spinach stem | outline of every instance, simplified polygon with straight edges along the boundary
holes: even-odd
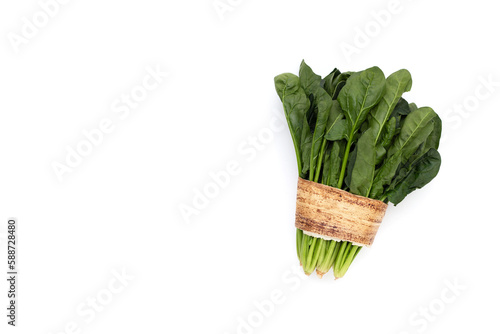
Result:
[[[296,234],[296,241],[297,255],[300,262],[301,259],[301,250],[303,234],[303,231],[299,229],[297,229]]]
[[[345,172],[347,165],[348,158],[350,151],[350,147],[351,147],[354,135],[351,131],[351,136],[350,134],[349,139],[346,146],[343,160],[341,169],[341,173],[339,178],[339,182],[338,183],[337,188],[342,189],[343,182],[344,180]]]
[[[292,124],[291,123],[289,117],[290,116],[285,113],[286,119],[292,139],[296,156],[298,171],[299,176],[303,177],[302,168],[302,160],[300,154],[300,149],[298,145],[298,141],[295,135]],[[282,104],[285,111],[286,111],[285,105],[284,102]],[[285,94],[285,90],[283,90],[283,94]]]
[[[334,274],[336,278],[340,278],[343,277],[349,268],[351,264],[361,248],[362,247],[352,245],[350,242],[346,249],[341,260],[341,263],[339,267],[334,269]]]
[[[299,150],[295,142],[294,142],[296,157],[297,161],[298,171],[299,176],[303,177],[302,168],[301,159]]]
[[[313,182],[318,182],[321,169],[322,160],[323,158],[326,145],[327,141],[326,138],[323,138],[322,146],[321,147],[319,156],[317,162],[316,170]]]

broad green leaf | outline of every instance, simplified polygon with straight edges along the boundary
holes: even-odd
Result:
[[[336,100],[340,91],[345,84],[347,80],[353,72],[347,72],[341,73],[336,69],[330,73],[324,80],[324,87],[327,92],[332,98],[334,100]]]
[[[346,82],[347,81],[342,81],[338,83],[335,88],[332,97],[332,99],[336,100],[337,99],[340,92],[343,87],[345,86]]]
[[[441,136],[442,128],[442,122],[439,116],[436,113],[436,116],[430,121],[434,124],[433,129],[426,141],[424,150],[426,151],[428,149],[433,148],[437,150],[439,146]]]
[[[315,74],[309,66],[302,60],[299,71],[300,83],[303,89],[308,96],[312,94],[314,101],[314,107],[317,108],[316,118],[312,138],[310,159],[309,166],[309,179],[312,180],[316,174],[319,176],[319,169],[321,166],[321,160],[317,167],[316,165],[320,156],[321,147],[327,144],[322,142],[323,140],[332,104],[332,100],[328,93],[321,87],[321,77]]]
[[[337,87],[338,85],[343,82],[346,82],[349,78],[354,72],[351,72],[347,71],[349,72],[344,72],[337,76],[336,76],[332,82],[332,87],[334,87],[334,94]]]
[[[369,198],[380,199],[383,195],[384,187],[390,184],[397,171],[400,164],[406,162],[425,141],[433,129],[433,124],[431,121],[436,115],[434,111],[428,107],[423,107],[412,112],[406,117],[401,129],[400,133],[388,150],[387,157],[382,166],[378,171],[375,176]]]
[[[408,159],[403,162],[401,169],[402,170],[406,169],[417,160],[421,158],[423,155],[427,154],[430,149],[438,149],[441,132],[441,120],[437,114],[430,122],[432,125],[432,130],[426,139]],[[404,176],[399,170],[396,176],[393,180],[390,187],[388,189],[389,191],[394,184],[399,182]],[[429,123],[429,129],[431,126]]]
[[[299,71],[299,75],[301,87],[303,88],[307,96],[315,93],[317,89],[321,87],[321,77],[313,72],[311,68],[306,64],[304,60],[302,60]]]
[[[418,109],[417,105],[415,103],[411,103],[407,106],[409,106],[410,112],[415,110]]]
[[[393,111],[391,117],[394,117],[396,120],[396,129],[395,134],[397,135],[400,133],[402,124],[403,124],[405,119],[410,112],[417,109],[411,109],[407,101],[403,98],[400,99],[400,100]]]
[[[300,81],[299,77],[291,73],[285,73],[278,75],[274,78],[275,88],[278,95],[282,102],[285,95],[285,91],[287,95],[295,94],[300,88]]]
[[[362,129],[362,134],[357,143],[357,152],[356,161],[352,172],[352,176],[350,184],[350,189],[353,193],[364,196],[369,196],[375,174],[376,163],[381,161],[386,151],[383,146],[377,146],[385,125],[396,105],[400,99],[403,93],[410,90],[412,82],[410,73],[404,69],[396,72],[390,75],[385,82],[385,91],[380,101],[375,108],[371,111],[369,119],[369,127],[366,131]]]
[[[384,159],[387,152],[385,148],[384,148],[382,144],[378,144],[376,147],[376,158],[375,165],[379,165],[383,160]]]
[[[275,77],[274,79],[276,90],[282,102],[287,122],[293,141],[297,160],[299,175],[302,171],[302,161],[300,151],[300,141],[302,133],[303,119],[309,107],[310,102],[300,85],[300,81],[297,76],[290,73],[285,73]]]
[[[431,121],[437,114],[429,107],[422,107],[410,113],[405,119],[401,128],[401,132],[389,149],[388,156],[391,156],[400,150],[402,153],[402,160],[404,161],[408,159],[427,138],[432,131],[434,125]]]
[[[336,68],[326,76],[323,81],[323,87],[327,92],[331,97],[335,88],[336,87],[332,84],[336,77],[337,77],[342,73]]]
[[[340,173],[340,169],[342,162],[342,158],[343,152],[339,141],[333,142],[332,147],[330,154],[329,169],[326,171],[329,176],[327,185],[334,187],[338,186],[337,185]]]
[[[382,136],[382,141],[381,143],[384,148],[387,149],[391,143],[394,136],[396,132],[396,119],[395,117],[391,117],[387,122],[384,127],[384,130]]]
[[[390,190],[406,176],[405,172],[409,167],[409,166],[425,154],[428,150],[428,148],[425,152],[424,149],[425,143],[422,143],[414,153],[406,161],[402,162],[397,171],[394,177],[391,182],[389,187],[385,189],[386,194],[389,190]]]
[[[380,168],[377,172],[373,181],[372,188],[371,188],[369,197],[373,199],[377,199],[381,200],[383,195],[384,186],[389,184],[393,178],[401,162],[401,152],[399,152],[386,159]]]
[[[377,127],[371,127],[363,133],[357,142],[356,147],[356,157],[352,171],[349,187],[351,193],[367,197],[369,195],[372,182],[374,177],[377,153],[374,144],[376,140],[377,131]]]
[[[331,109],[327,127],[325,131],[325,139],[332,141],[340,140],[347,137],[347,125],[341,108],[339,102],[335,100],[332,103],[332,107]]]
[[[366,119],[370,110],[380,101],[385,89],[385,78],[383,72],[377,67],[373,67],[366,70],[351,75],[342,89],[338,97],[338,100],[345,114],[347,121],[347,131],[348,135],[346,148],[342,164],[338,187],[342,187],[350,153],[350,149],[355,140],[358,130]],[[352,161],[349,166],[352,166]]]
[[[312,140],[312,135],[309,124],[308,124],[306,115],[304,115],[303,120],[302,132],[301,137],[301,157],[303,162],[302,166],[301,177],[304,178],[307,174],[309,170],[310,166],[310,159]]]
[[[344,135],[345,131],[345,120],[343,120],[343,114],[338,101],[334,100],[331,104],[327,125],[324,131],[324,135],[322,140],[322,144],[319,151],[319,155],[317,159],[316,165],[318,166],[315,170],[315,175],[313,180],[316,181],[319,177],[321,169],[321,163],[324,156],[324,151],[327,144],[327,135],[329,134],[335,136],[338,131],[342,131],[342,133],[338,134],[338,138],[332,140],[337,140],[341,139]],[[342,127],[342,123],[344,123],[344,127]]]
[[[332,99],[336,100],[341,90],[346,84],[347,79],[351,76],[353,72],[344,72],[336,78],[332,84],[333,87],[334,85],[334,89],[331,95]]]
[[[385,125],[391,115],[397,104],[399,104],[402,94],[406,92],[410,91],[412,83],[411,75],[406,69],[402,69],[396,72],[395,72],[388,77],[385,83],[385,91],[379,103],[371,112],[370,125],[374,130],[376,134],[374,144],[378,143]]]
[[[348,124],[349,136],[352,137],[367,117],[368,113],[380,100],[385,88],[385,78],[383,72],[377,67],[372,67],[361,72],[351,75],[340,92],[338,100],[345,114]]]
[[[396,125],[395,136],[399,135],[399,134],[401,131],[401,127],[403,123],[404,119],[407,116],[403,115],[398,115],[394,117],[393,117],[396,121]]]
[[[403,115],[407,115],[412,111],[413,111],[410,107],[407,101],[403,98],[402,97],[396,105],[392,113],[392,116]]]
[[[370,116],[369,114],[366,121],[362,123],[358,132],[360,133],[364,133],[370,126],[369,120]]]
[[[326,135],[326,139],[331,141],[335,141],[343,139],[346,139],[347,135],[347,122],[342,116],[340,120],[339,120],[335,123],[333,125],[329,130]]]
[[[437,149],[431,148],[422,156],[411,164],[409,168],[400,171],[404,176],[399,183],[396,184],[387,194],[387,198],[395,205],[401,202],[408,194],[417,189],[421,188],[427,184],[436,176],[440,169],[441,159]]]
[[[308,99],[309,97],[310,106],[306,114],[308,124],[310,128],[311,134],[314,130],[315,124],[316,123],[317,111],[317,106],[315,105],[314,96],[313,94],[309,94]]]

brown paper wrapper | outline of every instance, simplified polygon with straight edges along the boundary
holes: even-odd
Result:
[[[295,226],[310,235],[328,240],[340,240],[349,241],[356,245],[367,246],[371,246],[385,213],[387,206],[384,202],[352,194],[343,190],[314,182],[305,180],[299,177],[297,191],[296,214],[296,219]]]

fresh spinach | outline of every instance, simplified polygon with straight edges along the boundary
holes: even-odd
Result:
[[[300,85],[300,80],[297,76],[290,73],[287,73],[276,76],[274,80],[277,93],[282,102],[287,122],[292,138],[294,144],[299,172],[302,172],[302,160],[300,152],[300,139],[302,135],[303,118],[309,107],[310,102]]]
[[[410,73],[406,70],[402,69],[390,75],[385,82],[385,92],[377,106],[373,110],[370,115],[369,122],[369,127],[361,136],[357,145],[357,154],[356,161],[353,168],[353,177],[350,184],[351,192],[358,195],[369,196],[375,173],[375,168],[378,161],[382,160],[386,150],[381,145],[377,145],[381,136],[384,127],[392,112],[400,100],[403,93],[408,92],[411,88],[412,82]]]
[[[426,153],[416,160],[407,168],[401,169],[399,173],[403,176],[401,180],[391,188],[392,188],[387,194],[387,198],[395,205],[399,204],[408,194],[417,189],[421,188],[431,181],[437,174],[440,168],[441,160],[439,152],[435,149],[431,148]]]
[[[442,161],[438,151],[442,128],[442,121],[430,107],[417,108],[416,104],[408,102],[401,96],[412,88],[412,79],[410,73],[404,69],[395,72],[386,78],[378,66],[355,72],[341,72],[336,68],[322,79],[302,60],[298,76],[288,73],[275,76],[275,86],[282,103],[294,145],[300,177],[345,190],[358,195],[398,204],[410,193],[426,185],[437,175]],[[333,267],[336,278],[343,276],[361,248],[346,241],[327,241],[306,235],[299,230],[297,234],[297,252],[307,275],[316,268],[321,275]]]
[[[309,179],[316,182],[319,177],[320,168],[315,168],[318,163],[318,167],[320,167],[324,148],[326,144],[326,140],[324,140],[325,131],[327,127],[331,109],[333,103],[331,98],[325,90],[321,86],[321,77],[315,74],[309,66],[303,61],[301,62],[299,74],[300,83],[306,94],[314,96],[314,105],[317,106],[317,113],[314,131],[312,135],[309,169]]]
[[[373,67],[350,76],[345,85],[342,89],[338,97],[339,102],[345,114],[347,121],[347,143],[346,150],[342,165],[339,179],[338,188],[341,188],[350,151],[356,133],[361,125],[365,120],[369,112],[380,100],[385,89],[385,77],[382,71],[377,67]]]

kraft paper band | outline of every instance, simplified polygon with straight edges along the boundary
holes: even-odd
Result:
[[[297,190],[296,213],[296,219],[295,226],[300,229],[306,234],[328,240],[340,240],[349,241],[356,245],[367,246],[371,246],[385,213],[387,206],[384,202],[352,194],[343,190],[314,182],[305,180],[299,177]]]

